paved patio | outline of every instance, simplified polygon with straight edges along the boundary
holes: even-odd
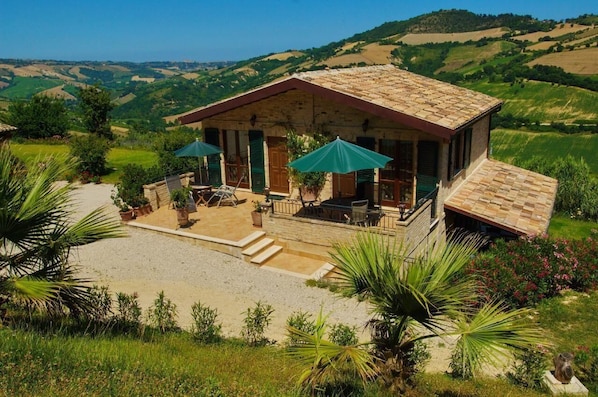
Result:
[[[189,214],[190,224],[185,227],[178,227],[176,211],[168,206],[164,206],[145,216],[140,217],[128,224],[132,227],[141,227],[188,240],[199,245],[204,245],[222,252],[227,252],[237,256],[242,252],[245,261],[252,261],[261,251],[267,251],[268,247],[258,249],[260,244],[264,245],[268,238],[260,227],[253,226],[251,214],[254,208],[252,201],[264,201],[264,196],[245,191],[236,191],[240,202],[236,207],[229,204],[220,206],[198,206],[198,211]],[[318,253],[318,258],[313,257],[317,255],[302,254],[300,251],[287,249],[285,242],[274,241],[273,246],[282,248],[272,256],[260,263],[253,264],[265,269],[294,275],[305,279],[322,277],[330,267],[323,258],[327,252]],[[253,248],[254,254],[254,258],[247,254]]]

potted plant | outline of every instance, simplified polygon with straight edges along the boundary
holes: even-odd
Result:
[[[189,223],[189,213],[187,205],[189,200],[190,188],[186,187],[181,187],[183,188],[176,189],[172,191],[170,197],[173,204],[177,212],[177,221],[180,227],[185,226]]]
[[[119,193],[118,186],[112,191],[111,198],[115,206],[119,209],[119,213],[122,221],[129,221],[134,218],[134,214],[133,210],[122,198]]]
[[[318,132],[313,133],[313,137],[298,134],[293,130],[288,130],[286,134],[287,138],[288,158],[290,162],[295,160],[319,148],[328,143],[328,138],[325,134]],[[326,172],[300,172],[290,167],[289,174],[293,185],[299,189],[301,196],[304,201],[315,201],[319,195],[326,182]]]
[[[254,209],[251,213],[253,225],[254,226],[258,227],[262,227],[262,216],[263,208],[260,203],[259,201],[252,201],[253,207],[254,205]]]
[[[151,211],[151,205],[149,204],[149,200],[144,196],[140,195],[134,198],[131,205],[133,206],[133,210],[135,214],[135,218],[136,217],[147,215],[152,212]]]

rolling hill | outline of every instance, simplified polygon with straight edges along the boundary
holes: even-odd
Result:
[[[502,113],[525,118],[532,123],[598,123],[598,40],[598,15],[584,15],[568,21],[540,21],[528,15],[478,15],[462,10],[442,10],[403,21],[389,22],[346,39],[316,48],[300,50],[294,49],[237,62],[223,62],[204,64],[188,62],[118,63],[0,60],[0,102],[27,99],[40,92],[72,99],[80,85],[99,82],[111,91],[117,105],[112,117],[119,121],[147,120],[149,114],[152,123],[160,123],[162,117],[180,113],[247,90],[298,71],[392,63],[414,72],[473,88],[506,100]],[[546,101],[546,95],[558,97],[553,101]]]

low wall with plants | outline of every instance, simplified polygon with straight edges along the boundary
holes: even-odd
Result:
[[[156,210],[162,206],[168,205],[170,202],[170,197],[168,189],[165,180],[160,181],[145,185],[143,185],[144,195],[149,201],[151,205],[153,210]],[[181,181],[181,186],[188,186],[192,180],[194,176],[194,172],[189,172],[178,175]]]

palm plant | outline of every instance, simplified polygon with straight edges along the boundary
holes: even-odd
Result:
[[[349,392],[358,386],[355,381],[360,380],[363,384],[375,378],[377,371],[375,359],[364,347],[368,345],[357,345],[342,346],[329,341],[324,338],[327,330],[326,318],[321,311],[313,325],[313,332],[309,333],[292,326],[286,326],[290,339],[295,342],[289,346],[289,355],[295,357],[305,368],[299,378],[299,382],[303,389],[314,395],[319,393],[330,396],[330,388],[333,388],[336,394]]]
[[[0,306],[10,301],[30,304],[56,314],[60,313],[83,314],[93,310],[89,290],[81,279],[75,276],[73,267],[69,262],[69,256],[73,248],[107,238],[125,236],[118,221],[107,214],[103,208],[98,208],[74,223],[70,193],[73,187],[69,184],[60,186],[56,181],[72,168],[64,163],[50,159],[39,162],[40,166],[27,170],[10,152],[8,148],[1,147],[0,155]]]
[[[536,328],[522,321],[528,310],[504,311],[499,303],[491,302],[479,308],[476,295],[476,282],[472,277],[464,274],[462,270],[476,252],[477,241],[450,242],[438,245],[428,253],[411,260],[406,255],[408,249],[381,235],[370,233],[361,233],[348,242],[334,243],[332,256],[337,266],[336,275],[342,292],[350,296],[357,296],[369,303],[373,316],[369,323],[374,348],[372,353],[377,361],[377,375],[393,390],[404,391],[418,367],[413,354],[415,344],[433,337],[458,336],[457,346],[461,349],[462,364],[476,373],[484,363],[513,349],[529,347],[541,341],[541,337]],[[331,358],[320,358],[324,362]]]

